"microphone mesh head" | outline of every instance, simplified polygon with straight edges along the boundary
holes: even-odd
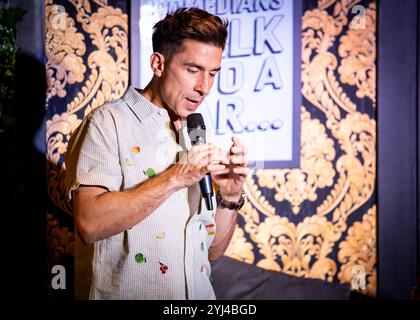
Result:
[[[193,113],[187,116],[187,125],[188,129],[200,128],[205,129],[205,126],[203,118],[201,114],[199,113]]]
[[[187,116],[187,129],[189,137],[190,137],[191,143],[193,145],[206,143],[206,129],[202,115],[199,113],[194,113]]]

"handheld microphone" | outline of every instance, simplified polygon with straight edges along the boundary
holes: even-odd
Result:
[[[206,129],[202,115],[199,113],[193,113],[187,116],[187,128],[188,134],[190,138],[192,146],[206,143]],[[202,179],[199,183],[202,195],[205,199],[206,206],[208,210],[213,210],[213,205],[212,198],[214,194],[211,179],[210,173],[207,173]]]

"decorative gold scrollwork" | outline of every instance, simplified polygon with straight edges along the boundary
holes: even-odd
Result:
[[[376,101],[376,50],[376,2],[372,0],[365,12],[365,29],[346,28],[349,23],[348,15],[352,7],[361,1],[340,0],[319,0],[317,8],[304,13],[302,24],[302,94],[309,103],[301,107],[301,167],[297,169],[259,170],[247,179],[245,187],[248,200],[241,213],[245,225],[237,227],[236,234],[240,240],[232,241],[227,252],[230,257],[249,262],[250,254],[243,251],[251,245],[256,247],[263,258],[253,262],[263,268],[280,271],[300,276],[334,281],[335,276],[341,283],[349,283],[351,279],[351,268],[360,263],[367,272],[367,293],[374,295],[376,291],[376,205],[362,215],[362,221],[348,226],[350,216],[372,199],[375,189],[376,163],[376,124],[374,109]],[[294,223],[275,208],[279,202],[290,204],[291,213],[304,216],[302,222]],[[371,99],[371,114],[359,109],[357,99]],[[274,190],[274,203],[269,201],[263,194],[262,189]],[[351,97],[343,84],[355,87],[355,98]],[[314,109],[320,110],[325,121],[312,116]],[[332,248],[339,246],[338,255]],[[327,12],[333,6],[332,15]],[[247,232],[250,242],[245,241]],[[339,49],[334,53],[333,46]],[[346,239],[341,239],[347,233]]]
[[[66,203],[63,183],[65,166],[63,160],[69,138],[71,134],[79,125],[83,117],[93,109],[109,101],[117,99],[124,93],[128,86],[128,16],[119,9],[108,5],[108,0],[94,1],[99,7],[97,11],[93,13],[90,1],[76,0],[68,0],[76,11],[76,21],[65,12],[58,13],[65,16],[65,27],[61,28],[54,24],[57,13],[56,6],[53,1],[49,0],[46,7],[46,45],[48,89],[47,104],[53,99],[61,98],[67,105],[66,110],[60,114],[56,114],[46,124],[47,158],[50,163],[48,175],[48,189],[50,197],[58,206],[69,212],[69,208]],[[81,84],[81,90],[66,90],[65,86]],[[74,96],[70,98],[70,92],[77,92]]]

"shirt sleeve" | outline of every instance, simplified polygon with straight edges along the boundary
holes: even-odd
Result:
[[[79,127],[72,135],[69,142],[65,158],[66,170],[66,187],[68,200],[71,200],[72,192],[82,185],[101,186],[106,188],[110,191],[119,191],[122,183],[122,174],[119,156],[116,124],[110,110],[94,110],[87,116]]]

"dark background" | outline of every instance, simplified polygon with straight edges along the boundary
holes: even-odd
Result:
[[[419,93],[420,89],[419,76],[419,68],[420,46],[419,41],[420,27],[419,23],[420,7],[418,0],[393,1],[381,0],[378,7],[378,145],[378,172],[377,176],[378,194],[378,291],[380,298],[391,299],[409,299],[411,288],[420,275],[419,218],[419,153],[420,147],[419,122]]]

